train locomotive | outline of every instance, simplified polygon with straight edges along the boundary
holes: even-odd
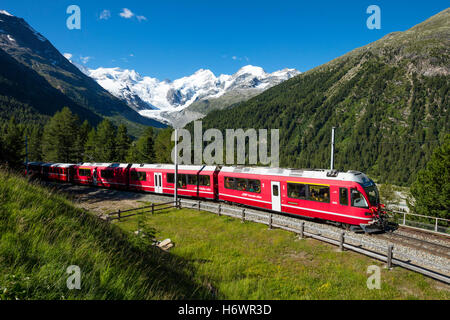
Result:
[[[354,171],[340,172],[333,170],[313,169],[291,169],[258,167],[191,165],[179,165],[177,176],[177,193],[181,196],[220,201],[247,206],[290,215],[322,220],[355,231],[362,231],[368,233],[384,231],[387,224],[387,216],[379,200],[379,196],[376,184],[362,172]],[[34,162],[28,163],[26,173],[46,180],[119,189],[130,191],[140,191],[161,194],[173,195],[175,188],[175,166],[171,164],[141,164],[95,163],[66,164]]]

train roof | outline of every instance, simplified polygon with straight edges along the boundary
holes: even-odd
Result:
[[[238,167],[222,167],[220,172],[240,173],[260,175],[268,175],[292,177],[296,177],[318,179],[324,179],[356,182],[364,186],[372,185],[373,183],[364,173],[356,171],[339,172],[334,170],[318,169],[289,169],[281,168],[259,167]]]
[[[67,168],[74,165],[75,164],[61,163],[36,163],[39,164],[43,167],[54,167],[63,168]],[[28,164],[32,164],[34,163],[30,163]]]
[[[130,167],[133,168],[138,168],[155,169],[174,170],[176,165],[172,164],[134,164]],[[201,171],[199,170],[206,171],[215,171],[217,167],[216,166],[198,165],[178,165],[178,170],[190,170]]]
[[[125,168],[129,165],[126,163],[81,163],[76,165],[81,166],[87,166],[102,167],[119,168]]]

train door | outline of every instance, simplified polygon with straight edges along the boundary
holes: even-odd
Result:
[[[154,180],[155,192],[158,193],[163,193],[162,182],[162,173],[154,173]]]
[[[272,203],[272,210],[276,211],[281,212],[281,197],[280,182],[276,181],[271,181],[271,185]]]

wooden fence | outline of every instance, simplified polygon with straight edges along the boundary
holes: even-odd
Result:
[[[122,219],[133,216],[141,214],[148,213],[154,214],[155,212],[172,208],[180,208],[180,200],[178,200],[177,204],[174,204],[174,201],[164,203],[152,204],[147,206],[136,208],[125,210],[119,210],[116,212],[108,213],[106,220],[110,221],[112,220],[116,220],[120,221]]]

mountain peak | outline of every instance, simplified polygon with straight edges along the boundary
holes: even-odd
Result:
[[[0,10],[0,14],[6,15],[9,16],[14,16],[5,10]]]
[[[236,74],[236,75],[247,74],[251,74],[257,76],[263,77],[266,76],[266,73],[263,68],[256,66],[251,65],[247,65],[241,68],[240,68]]]
[[[127,102],[129,106],[143,115],[161,121],[170,122],[168,114],[180,112],[195,102],[207,99],[216,99],[226,94],[228,96],[235,95],[243,99],[252,93],[261,92],[300,73],[294,69],[288,69],[267,73],[262,68],[257,66],[248,65],[241,68],[233,75],[222,74],[217,78],[211,70],[201,68],[193,74],[171,81],[162,81],[146,76],[140,76],[136,71],[117,68],[101,68],[89,70],[87,74],[95,80],[105,89],[117,97]],[[244,95],[244,91],[249,93]]]

